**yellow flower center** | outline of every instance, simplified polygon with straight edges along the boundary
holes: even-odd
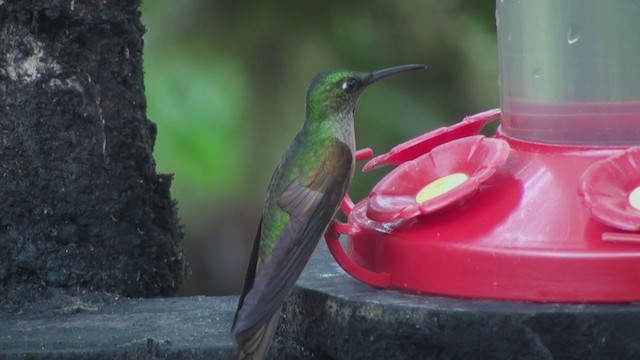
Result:
[[[470,177],[466,174],[462,173],[454,173],[439,178],[429,183],[420,190],[416,196],[416,202],[420,204],[444,194],[456,188],[466,181]],[[640,204],[640,190],[637,196],[638,200],[638,204]]]
[[[640,210],[640,186],[638,186],[630,193],[628,197],[628,201],[631,206],[637,210]]]

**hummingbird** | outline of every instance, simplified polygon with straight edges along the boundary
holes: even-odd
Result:
[[[232,326],[232,330],[237,346],[236,359],[264,359],[272,341],[283,304],[312,254],[318,242],[329,226],[349,185],[354,172],[355,158],[354,110],[361,94],[366,87],[383,78],[403,72],[426,69],[425,65],[404,65],[371,72],[359,72],[347,70],[328,71],[316,75],[311,81],[306,93],[306,120],[283,156],[270,181],[248,268]]]

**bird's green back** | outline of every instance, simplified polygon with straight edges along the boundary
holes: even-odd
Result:
[[[277,240],[290,220],[290,215],[278,206],[278,198],[289,184],[297,178],[302,184],[307,183],[319,170],[327,160],[328,152],[324,149],[328,149],[338,140],[332,132],[331,126],[325,122],[324,125],[320,124],[313,129],[308,128],[310,124],[306,123],[304,128],[299,132],[294,140],[290,145],[282,159],[279,167],[273,176],[263,212],[262,229],[259,256],[263,259],[268,259],[272,252]]]

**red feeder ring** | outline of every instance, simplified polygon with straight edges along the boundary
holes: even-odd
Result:
[[[419,139],[406,142],[404,147],[372,160],[369,167],[411,162],[396,169],[375,187],[370,198],[343,206],[348,216],[348,224],[334,224],[326,239],[330,250],[340,265],[355,278],[374,286],[426,293],[475,298],[555,302],[624,302],[640,300],[640,283],[636,280],[640,270],[640,234],[624,231],[632,228],[627,225],[621,226],[616,222],[630,214],[627,205],[630,193],[640,184],[634,163],[640,164],[639,150],[620,147],[592,147],[552,145],[514,139],[499,133],[496,139],[468,138],[471,128],[458,124],[433,136],[422,135]],[[507,142],[490,162],[496,168],[480,178],[471,197],[457,187],[451,193],[460,192],[453,201],[445,200],[447,194],[432,199],[442,211],[433,210],[424,216],[406,216],[399,210],[397,214],[384,214],[388,210],[405,208],[375,198],[396,186],[394,197],[412,196],[432,178],[417,176],[418,170],[409,170],[417,163],[437,161],[434,177],[462,169],[455,159],[464,159],[459,155],[423,155],[431,151],[435,154],[448,146],[454,149],[460,144],[473,143],[479,139],[481,143]],[[458,129],[461,140],[449,139],[441,142],[439,136],[455,133],[449,129]],[[602,220],[601,212],[618,214],[614,222]],[[450,156],[449,168],[438,165],[441,157]],[[346,234],[346,252],[336,232]],[[403,186],[407,192],[398,192]],[[506,159],[500,167],[500,159]]]

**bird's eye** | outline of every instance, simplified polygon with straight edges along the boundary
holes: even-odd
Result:
[[[357,83],[356,79],[352,78],[349,78],[344,81],[341,86],[342,90],[348,93],[350,93],[354,91],[356,89]]]

